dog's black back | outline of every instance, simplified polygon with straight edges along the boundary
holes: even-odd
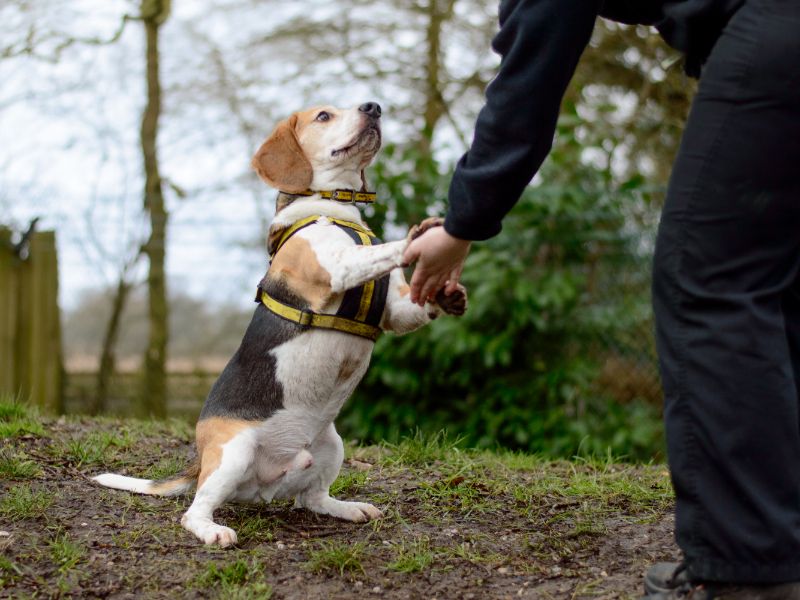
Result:
[[[259,303],[239,347],[209,392],[200,415],[200,420],[212,417],[221,417],[248,420],[264,420],[283,407],[283,389],[276,376],[276,362],[271,350],[301,334],[303,330],[298,324],[290,322],[276,315]],[[299,308],[308,308],[304,301],[290,292],[282,283],[265,277],[259,285],[272,296]]]

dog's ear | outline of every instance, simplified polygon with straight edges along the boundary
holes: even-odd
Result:
[[[279,190],[291,193],[299,193],[307,190],[313,179],[313,170],[298,141],[296,132],[297,116],[293,114],[289,119],[281,121],[253,157],[251,164],[261,178],[269,185]]]

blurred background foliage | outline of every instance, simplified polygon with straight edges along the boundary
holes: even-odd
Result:
[[[430,434],[444,428],[461,436],[466,446],[503,446],[555,456],[606,453],[643,461],[661,454],[662,437],[649,296],[649,263],[652,250],[653,216],[661,189],[647,185],[639,174],[620,180],[608,169],[598,169],[580,160],[586,146],[577,139],[575,106],[567,103],[559,130],[558,141],[535,187],[530,187],[504,222],[502,235],[473,247],[462,278],[470,293],[470,308],[463,319],[441,318],[417,333],[404,337],[384,336],[378,343],[369,372],[338,422],[342,430],[364,440],[395,439],[416,428]],[[413,197],[441,198],[445,196],[450,173],[429,157],[422,176],[414,179],[410,190],[408,178],[377,169],[376,188],[390,198],[408,197],[402,210],[414,214]],[[379,231],[385,223],[376,214],[373,224]]]
[[[163,3],[149,31],[162,40],[146,57],[138,19],[147,2],[114,0],[100,13],[83,2],[10,0],[0,11],[1,20],[14,26],[0,31],[0,71],[18,90],[0,98],[0,118],[12,119],[25,99],[35,98],[39,112],[62,123],[79,113],[88,130],[62,141],[63,151],[92,155],[98,138],[127,183],[124,188],[98,176],[85,200],[67,208],[39,201],[27,212],[0,193],[0,222],[20,222],[25,215],[53,212],[64,249],[80,247],[80,259],[62,261],[62,283],[82,269],[105,275],[73,294],[64,315],[68,410],[104,412],[196,415],[208,386],[238,345],[253,308],[245,304],[265,265],[263,237],[274,208],[274,197],[248,170],[249,156],[277,120],[300,107],[327,102],[347,105],[374,98],[384,106],[384,149],[367,175],[381,202],[364,210],[369,222],[385,240],[401,237],[409,224],[445,211],[450,170],[468,145],[474,120],[498,61],[488,48],[496,27],[496,0],[311,0],[296,2],[237,0]],[[415,429],[430,432],[446,429],[469,446],[501,446],[559,456],[610,452],[639,461],[663,456],[659,391],[649,298],[650,261],[660,205],[694,87],[681,72],[679,58],[651,29],[599,21],[565,98],[552,153],[494,240],[474,245],[463,276],[470,293],[470,309],[463,319],[444,318],[406,337],[383,336],[376,347],[371,368],[337,423],[345,436],[367,441],[392,440]],[[129,146],[148,96],[132,102],[155,55],[161,60],[160,90],[165,108],[157,130],[164,214],[142,213],[143,168],[132,153],[114,154]],[[167,313],[152,310],[154,253],[143,259],[142,248],[147,240],[151,247],[166,246]],[[18,154],[0,154],[0,180],[29,191],[53,169],[35,169],[25,187],[11,176]],[[141,360],[154,331],[169,351],[156,362]],[[162,397],[142,400],[142,375]],[[161,241],[152,239],[152,223],[168,222]],[[237,274],[227,301],[214,297]]]

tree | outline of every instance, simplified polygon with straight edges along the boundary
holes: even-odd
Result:
[[[97,213],[112,212],[126,203],[126,191],[100,192],[98,184],[104,166],[112,161],[107,149],[122,147],[124,135],[100,120],[91,118],[102,103],[102,95],[97,92],[98,79],[88,75],[92,70],[83,63],[119,44],[129,23],[137,21],[139,17],[123,12],[127,7],[121,4],[111,9],[104,19],[92,19],[62,0],[32,3],[21,0],[11,0],[0,9],[1,20],[15,26],[0,40],[0,58],[17,63],[30,74],[49,70],[62,76],[43,78],[53,81],[46,93],[33,94],[17,81],[12,87],[21,88],[18,96],[3,104],[4,108],[14,107],[22,97],[27,101],[34,99],[44,104],[45,97],[55,105],[54,114],[62,113],[62,119],[82,122],[97,135],[87,145],[100,149],[101,158],[97,168],[85,170],[93,173],[87,207],[81,216],[85,227],[79,232],[73,227],[62,227],[61,232],[76,241],[85,262],[108,281],[116,279],[116,292],[109,299],[111,307],[101,338],[95,390],[88,398],[86,408],[92,414],[102,413],[106,406],[110,379],[115,369],[115,352],[121,319],[129,292],[134,284],[135,270],[141,251],[142,236],[137,227],[121,227],[110,240],[105,236],[108,232]],[[77,92],[94,92],[95,110],[71,116],[59,101],[79,113],[75,99],[65,100]],[[62,64],[72,68],[58,70]],[[103,318],[96,314],[93,319]]]
[[[144,388],[140,408],[140,414],[165,418],[167,406],[166,366],[168,338],[168,309],[165,264],[166,237],[168,216],[159,169],[157,141],[161,103],[161,85],[159,71],[159,30],[169,15],[170,0],[142,0],[141,13],[146,39],[146,75],[147,101],[141,124],[141,144],[145,176],[144,191],[144,208],[150,219],[151,233],[142,250],[149,262],[147,281],[149,301],[149,335],[144,357]]]
[[[53,135],[62,130],[66,115],[80,121],[83,130],[72,134],[86,153],[102,145],[137,189],[123,198],[138,213],[143,194],[146,221],[126,242],[124,253],[107,241],[103,284],[120,292],[113,304],[121,310],[128,288],[146,273],[126,266],[142,245],[150,271],[147,277],[149,321],[141,413],[163,415],[165,362],[169,344],[165,246],[180,225],[181,209],[168,202],[177,188],[164,173],[180,173],[191,196],[253,196],[261,225],[270,218],[272,195],[248,172],[249,155],[277,121],[296,109],[316,103],[354,104],[375,99],[384,106],[384,150],[369,175],[382,201],[365,209],[371,225],[385,237],[400,236],[404,227],[427,214],[444,212],[450,168],[469,143],[470,130],[498,61],[489,48],[496,26],[497,3],[484,0],[319,0],[291,3],[274,0],[227,0],[177,4],[166,29],[161,28],[170,8],[167,1],[117,0],[101,20],[99,14],[65,0],[11,1],[0,7],[0,20],[12,25],[0,37],[0,67],[13,62],[63,67],[37,70],[33,77],[10,80],[0,99],[0,110],[14,97],[29,101],[33,95],[42,110],[63,116]],[[677,66],[669,66],[675,56],[649,28],[621,26],[600,20],[566,97],[556,147],[548,162],[559,166],[543,173],[541,182],[563,176],[562,189],[592,181],[592,194],[603,188],[653,192],[628,194],[619,206],[621,220],[602,223],[602,235],[637,234],[645,241],[637,249],[644,254],[692,90]],[[599,298],[608,279],[596,274],[613,259],[609,246],[592,239],[586,245],[587,298]],[[116,85],[135,70],[119,69],[120,63],[146,66],[147,96],[137,141],[127,135],[136,131],[140,111]],[[97,194],[98,210],[86,210],[86,220],[103,235],[116,233],[102,214],[124,197],[106,189]],[[114,361],[115,310],[111,314],[102,349],[98,397]],[[126,110],[123,118],[113,114],[120,139],[101,141],[111,128],[102,118],[103,95]],[[71,153],[70,140],[62,138],[57,152],[48,152],[32,181],[42,181],[50,164]],[[264,231],[251,219],[245,237],[211,241],[220,255],[234,245],[260,236]],[[7,135],[0,146],[2,173],[17,172],[14,153],[2,150],[14,145]],[[73,216],[64,229],[72,244],[86,243],[88,237]],[[129,169],[131,155],[113,152],[137,146],[143,157],[144,172]],[[141,21],[145,34],[145,62],[132,37],[121,32],[137,28]],[[519,260],[535,262],[551,255],[555,244],[547,243]],[[197,216],[190,207],[194,224],[217,226],[218,211]],[[48,91],[68,88],[71,99],[53,103]],[[528,196],[552,194],[537,181]],[[72,202],[92,197],[85,189],[69,197]],[[221,164],[219,169],[180,167],[195,164]],[[106,65],[91,64],[95,57],[105,54]],[[171,49],[160,55],[159,41]],[[119,211],[130,223],[131,210]],[[107,60],[112,47],[120,54]],[[161,97],[170,99],[161,112]],[[562,218],[576,218],[575,210]]]
[[[90,414],[95,415],[101,414],[106,411],[108,404],[111,378],[116,371],[116,351],[122,320],[130,293],[134,286],[130,278],[130,273],[141,255],[141,250],[133,259],[125,264],[121,270],[111,302],[111,312],[106,325],[101,344],[96,380],[95,393],[87,409]]]

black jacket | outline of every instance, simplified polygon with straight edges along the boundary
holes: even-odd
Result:
[[[449,208],[444,226],[450,234],[463,239],[484,240],[499,233],[502,219],[515,203],[540,166],[551,147],[561,101],[581,55],[589,40],[598,14],[621,22],[656,25],[666,41],[686,54],[686,72],[696,76],[726,22],[744,0],[502,0],[499,11],[500,29],[491,46],[502,56],[498,74],[486,90],[486,104],[479,114],[471,147],[458,163],[449,189]]]

